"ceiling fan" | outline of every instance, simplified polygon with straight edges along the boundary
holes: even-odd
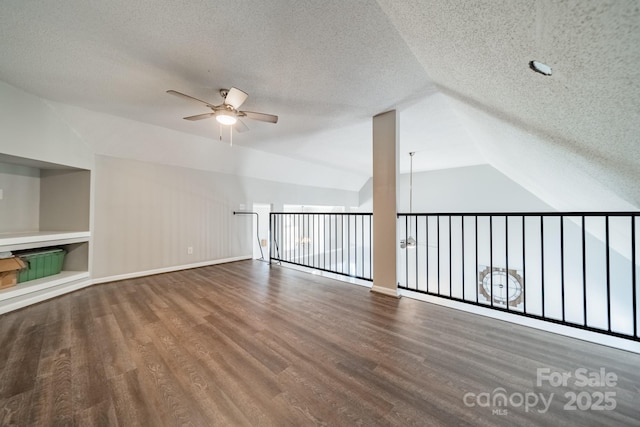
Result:
[[[185,120],[195,121],[215,117],[218,122],[224,125],[233,126],[239,133],[249,129],[239,118],[246,118],[271,123],[277,123],[279,116],[256,112],[239,110],[240,106],[244,103],[249,95],[240,89],[233,87],[230,89],[221,89],[220,94],[223,99],[223,103],[218,105],[213,104],[174,90],[168,90],[167,93],[177,96],[195,101],[205,105],[212,110],[212,112],[192,116],[184,117]]]

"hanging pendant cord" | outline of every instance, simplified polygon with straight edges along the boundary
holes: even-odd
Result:
[[[413,156],[415,153],[416,152],[412,152],[408,153],[410,154],[410,213],[412,213],[412,190],[413,172],[413,165],[412,167],[413,160]]]
[[[412,214],[412,199],[413,189],[412,191],[413,183],[413,156],[416,152],[410,152],[410,205],[410,214]],[[410,218],[409,225],[409,236],[411,236],[412,230],[412,218]]]

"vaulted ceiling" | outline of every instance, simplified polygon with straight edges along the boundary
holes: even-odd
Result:
[[[48,3],[25,0],[3,1],[0,22],[0,80],[46,99],[208,138],[216,145],[219,131],[213,120],[186,122],[182,117],[208,112],[206,107],[165,94],[166,90],[174,89],[217,104],[221,102],[219,89],[235,86],[250,94],[243,108],[280,115],[276,125],[246,120],[251,131],[234,135],[234,144],[343,169],[365,176],[371,175],[371,116],[395,107],[400,113],[402,169],[407,170],[409,150],[420,152],[415,157],[416,171],[489,163],[557,209],[627,209],[640,206],[640,3],[634,0],[561,2],[517,0],[448,2],[419,0],[301,1],[204,0],[200,1],[151,0],[94,2],[63,0]],[[535,73],[528,67],[531,60],[540,60],[553,68],[551,77]]]

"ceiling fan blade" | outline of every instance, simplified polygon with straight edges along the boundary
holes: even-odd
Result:
[[[269,114],[255,112],[247,111],[241,111],[240,113],[250,119],[257,120],[265,122],[273,123],[277,123],[278,119],[278,116]]]
[[[195,121],[209,118],[215,116],[215,113],[211,112],[213,113],[206,113],[192,116],[186,117],[183,118],[186,120]]]
[[[238,119],[236,123],[233,125],[233,129],[240,133],[244,132],[249,130],[249,129],[245,123]]]
[[[214,108],[215,106],[207,102],[185,94],[174,90],[168,90],[167,93],[184,98],[196,101],[202,103],[211,108]]]
[[[241,90],[234,87],[232,87],[228,92],[225,98],[224,104],[231,105],[236,110],[244,103],[248,96],[248,94]]]

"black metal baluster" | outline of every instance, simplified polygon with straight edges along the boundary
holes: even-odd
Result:
[[[279,214],[277,217],[276,225],[277,229],[278,242],[276,246],[278,259],[280,261],[282,261],[283,254],[281,253],[279,249],[279,245],[285,243],[284,236],[283,216]]]
[[[418,251],[419,247],[418,243],[419,241],[418,216],[414,216],[416,226],[415,229],[416,240],[415,255],[415,262],[416,272],[415,287],[416,291],[418,289],[419,271],[419,262]]]
[[[505,274],[506,282],[506,310],[508,311],[510,306],[509,289],[509,263],[508,240],[508,222],[509,218],[505,214],[505,262],[506,276]]]
[[[334,257],[336,261],[335,266],[331,269],[337,273],[338,271],[338,214],[335,214],[333,221],[334,221],[336,237],[335,244],[336,245],[334,251],[335,255]]]
[[[351,254],[350,248],[351,250],[351,236],[350,229],[351,231],[350,222],[351,215],[347,217],[347,222],[348,246],[347,250],[348,258],[348,262],[347,260],[348,266],[348,272],[351,277],[352,273],[350,266]]]
[[[426,292],[429,292],[429,217],[427,214],[426,219],[426,228],[425,226],[426,232],[425,243],[426,243],[425,247],[426,267]]]
[[[339,232],[340,238],[340,270],[342,275],[344,272],[344,220],[345,216],[346,215],[343,214],[339,215],[340,221],[340,234]]]
[[[606,276],[607,296],[607,319],[608,325],[607,330],[611,333],[611,306],[610,283],[610,254],[609,218],[608,214],[605,218],[605,224],[606,254],[606,270],[607,278]]]
[[[356,277],[358,274],[358,237],[357,233],[358,227],[358,219],[362,216],[360,215],[359,215],[354,218],[354,269]]]
[[[364,216],[363,214],[360,218],[361,225],[360,229],[363,231],[361,231],[362,247],[362,275],[364,278]]]
[[[349,230],[352,228],[349,226],[350,216],[346,214],[342,221],[342,271],[344,274],[345,268],[345,264],[344,260],[345,252],[344,248],[345,244],[345,239],[346,237],[347,249],[346,253],[347,257],[347,272],[351,274],[351,270],[349,267],[349,262],[348,258],[349,254],[349,238],[352,236],[349,236]],[[345,235],[344,223],[346,219],[347,223],[347,231]]]
[[[325,252],[325,269],[329,270],[331,269],[332,255],[331,251],[332,249],[332,223],[330,214],[326,214],[325,216],[326,230],[325,234],[327,250]],[[328,257],[328,262],[326,261]]]
[[[318,238],[319,242],[318,255],[318,264],[324,268],[325,264],[326,240],[326,221],[325,214],[318,214],[318,234],[319,234]]]
[[[268,264],[271,265],[272,261],[272,251],[273,245],[272,238],[273,240],[272,220],[272,213],[270,213],[269,216],[269,237],[268,235],[269,241],[269,259]]]
[[[298,251],[298,255],[297,259],[299,264],[304,264],[304,257],[303,234],[303,226],[304,228],[303,220],[304,216],[303,214],[299,214],[297,219],[298,223],[297,231]]]
[[[328,240],[329,242],[328,247],[329,245],[328,254],[328,265],[327,270],[331,271],[332,267],[333,253],[333,238],[332,240],[333,234],[332,228],[333,226],[332,216],[333,215],[329,214],[327,215],[328,221]]]
[[[344,248],[345,230],[344,222],[349,219],[349,215],[342,215],[342,231],[341,229],[342,235],[342,253],[341,251],[342,259],[342,274],[345,274],[344,265],[344,260],[345,252]],[[349,229],[347,224],[347,230]]]
[[[491,215],[489,216],[490,234],[490,240],[489,244],[490,254],[490,270],[489,268],[490,274],[490,304],[492,308],[494,306],[493,289],[493,220],[492,222],[493,216]]]
[[[632,254],[631,258],[632,266],[632,292],[633,304],[632,302],[633,310],[633,324],[634,338],[638,336],[637,325],[638,321],[637,316],[637,291],[636,287],[637,283],[636,250],[636,244],[635,240],[636,234],[635,221],[636,223],[636,217],[632,216],[630,217],[631,223],[631,236]]]
[[[542,317],[545,318],[545,289],[544,255],[544,220],[543,216],[540,216],[540,227],[541,243],[540,247],[541,253],[541,285],[542,307]]]
[[[437,218],[437,294],[440,295],[440,215],[438,215]]]
[[[478,249],[478,217],[476,214],[475,219],[475,276],[475,280],[477,284],[475,289],[476,299],[476,303],[479,303],[479,286],[483,286],[480,282],[479,276]]]
[[[425,290],[419,287],[420,268],[418,262],[423,253],[417,248],[415,258],[417,264],[414,272],[416,279],[416,287],[401,286],[399,287],[448,299],[488,307],[492,305],[494,309],[508,311],[515,314],[544,321],[632,340],[639,341],[640,326],[639,311],[640,303],[637,286],[637,277],[640,272],[637,263],[638,242],[636,226],[638,214],[634,212],[615,212],[611,213],[591,212],[587,213],[567,212],[529,212],[516,214],[502,213],[482,213],[466,214],[448,213],[426,214],[399,214],[398,217],[407,215],[409,220],[416,219],[416,236],[420,236],[419,216],[425,216],[425,269],[427,281]],[[630,217],[631,225],[631,252],[632,284],[633,336],[630,327],[627,333],[613,331],[612,317],[615,276],[613,272],[612,241],[610,217]],[[587,242],[586,221],[587,217],[605,217],[607,280],[607,329],[588,325],[589,317],[587,299]],[[493,273],[493,268],[504,268],[494,266],[494,262],[493,243],[493,217],[505,217],[504,231],[506,284],[499,294],[506,288],[506,307],[494,301],[493,287],[497,284],[491,276],[485,284],[492,286],[487,295],[491,298],[491,305],[479,301],[482,283],[479,278],[479,257],[480,217],[489,217],[489,244],[490,256],[488,269]],[[577,274],[582,268],[583,310],[583,322],[569,320],[568,291],[571,267],[565,256],[571,248],[567,246],[569,236],[565,236],[565,223],[567,217],[581,217],[582,251],[582,267],[576,266]],[[449,270],[452,285],[453,281],[453,217],[460,217],[462,277],[462,296],[453,296],[453,287],[448,295],[441,290],[441,276],[440,272],[442,256],[440,252],[440,217],[449,217]],[[521,304],[512,310],[509,304],[509,296],[513,288],[509,276],[510,268],[517,264],[510,252],[510,233],[514,229],[509,223],[511,217],[519,217],[522,225],[522,265],[521,270],[514,270],[521,274],[522,294]],[[534,236],[539,232],[539,249],[535,247],[535,238],[529,252],[540,256],[540,290],[535,290],[535,284],[527,279],[527,234]],[[475,251],[476,291],[475,303],[472,295],[467,302],[466,282],[466,266],[469,256],[466,252],[466,244],[470,238],[474,238]],[[429,251],[430,216],[435,216],[436,235],[437,292],[429,291],[430,256]],[[554,241],[558,241],[560,245],[559,254],[560,268],[556,270],[547,267],[545,239],[549,241],[551,249],[556,248]],[[548,296],[555,306],[556,288],[546,289],[546,282],[560,284],[561,304],[562,317],[556,315],[555,309],[547,309],[546,300]],[[528,282],[533,283],[532,292],[540,292],[541,300],[541,307],[535,304],[534,313],[528,313],[531,305],[527,300]],[[558,232],[559,240],[555,240],[555,226],[545,232],[545,222],[551,217],[557,217],[560,222]],[[474,225],[467,225],[465,216],[473,216]],[[475,225],[472,237],[466,237],[466,230]],[[405,217],[405,230],[409,230],[409,223]],[[404,279],[409,282],[408,270]],[[535,225],[535,217],[540,221],[539,225]]]
[[[587,328],[587,289],[586,266],[586,231],[585,233],[586,223],[585,217],[586,216],[582,215],[582,228],[581,232],[582,236],[582,256],[583,278],[583,325]]]
[[[465,217],[461,216],[461,242],[462,250],[461,248],[462,258],[462,299],[466,301],[465,292],[465,253],[464,226],[464,221]]]
[[[372,221],[373,217],[371,214],[369,217],[369,256],[368,254],[369,262],[369,278],[372,279],[372,227]]]
[[[522,215],[522,259],[523,263],[522,276],[522,285],[523,307],[523,313],[527,313],[526,306],[527,302],[526,295],[526,289],[527,291],[526,282],[526,256],[525,233],[525,217],[526,216]]]
[[[562,321],[565,322],[565,284],[564,261],[564,217],[560,215],[560,251],[561,273],[561,299],[562,317]]]
[[[451,297],[453,293],[452,267],[452,227],[451,220],[452,222],[452,217],[453,216],[449,215],[448,220],[449,254],[449,261],[448,259],[449,267],[449,296]]]
[[[405,215],[405,238],[404,236],[405,243],[405,247],[404,251],[405,255],[405,284],[408,288],[409,285],[408,276],[408,263],[409,253],[407,243],[408,245],[408,225],[409,217]]]

